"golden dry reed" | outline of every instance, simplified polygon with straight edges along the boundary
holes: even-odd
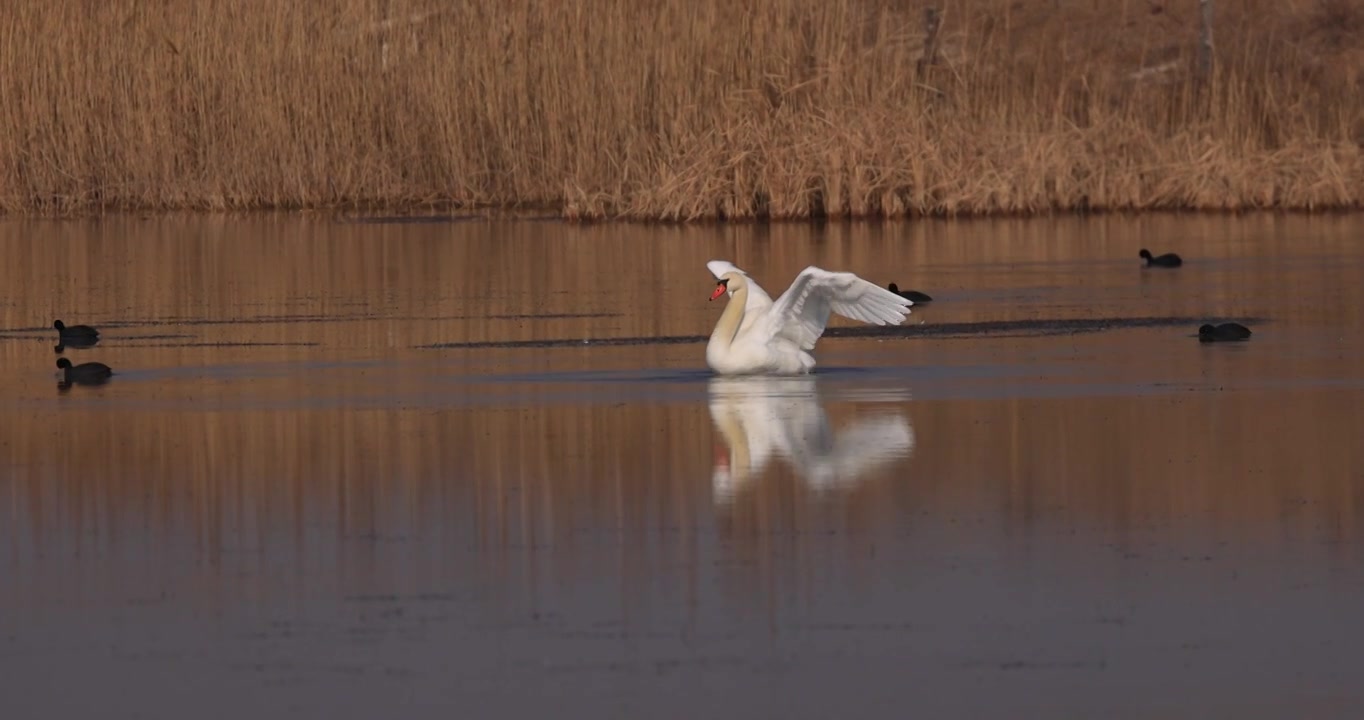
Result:
[[[896,0],[309,0],[13,0],[0,7],[0,211],[12,214],[142,210],[433,206],[553,208],[566,216],[675,220],[1022,213],[1080,209],[1315,209],[1359,207],[1364,199],[1364,0],[1218,0],[1213,7],[1214,64],[1205,79],[1199,72],[1199,0],[962,0],[935,2]],[[936,63],[925,63],[925,6],[941,8]]]

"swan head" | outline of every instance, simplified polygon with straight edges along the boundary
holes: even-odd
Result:
[[[727,292],[731,295],[744,287],[744,277],[740,272],[731,271],[725,273],[720,277],[710,298],[711,302]]]

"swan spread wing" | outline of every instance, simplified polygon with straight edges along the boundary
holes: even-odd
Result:
[[[784,337],[796,343],[804,350],[811,350],[825,329],[831,312],[847,318],[875,325],[900,324],[908,313],[911,301],[865,280],[852,273],[827,271],[811,265],[801,272],[792,284],[772,305],[766,317],[766,331],[770,337]]]
[[[718,281],[726,272],[735,272],[740,274],[747,275],[744,271],[728,261],[718,260],[712,260],[707,262],[707,267]]]

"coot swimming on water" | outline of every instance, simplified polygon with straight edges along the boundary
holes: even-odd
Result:
[[[60,320],[56,320],[53,325],[58,331],[60,336],[71,338],[79,338],[86,337],[97,338],[99,333],[96,329],[87,325],[79,325],[67,326]]]
[[[896,283],[892,282],[888,286],[889,291],[907,299],[914,303],[925,303],[932,302],[932,298],[927,294],[914,290],[900,291]]]
[[[1173,268],[1182,266],[1182,259],[1176,254],[1172,253],[1168,253],[1157,256],[1153,256],[1149,250],[1142,248],[1139,253],[1139,257],[1147,261],[1145,267],[1160,267]]]
[[[61,320],[56,320],[53,325],[59,332],[58,344],[54,348],[54,352],[61,354],[67,347],[80,348],[86,348],[94,346],[99,340],[99,334],[97,330],[87,325],[66,326]]]
[[[1199,328],[1199,342],[1236,341],[1247,340],[1251,335],[1251,330],[1238,323],[1231,322],[1217,325],[1205,324]]]
[[[107,380],[113,373],[111,368],[103,363],[91,362],[73,366],[70,360],[66,358],[59,358],[56,362],[57,367],[64,370],[64,384],[69,385],[74,383],[81,384],[98,384]]]

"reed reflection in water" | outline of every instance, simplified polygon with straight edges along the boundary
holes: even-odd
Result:
[[[1360,531],[1364,510],[1364,259],[1358,218],[1269,216],[652,229],[509,222],[387,226],[269,217],[0,224],[0,361],[0,716],[99,716],[298,716],[481,715],[704,716],[1148,716],[1345,717],[1364,707],[1356,670],[1364,640]],[[712,379],[703,369],[704,344],[443,348],[446,343],[705,335],[716,320],[704,261],[725,256],[777,285],[811,262],[930,291],[936,300],[912,316],[925,324],[1078,318],[1253,318],[1254,339],[1231,346],[1199,344],[1194,322],[1102,327],[1088,332],[919,334],[896,340],[825,338],[816,378]],[[52,318],[101,326],[100,344],[70,356],[109,363],[119,374],[105,387],[53,389]],[[1156,235],[1187,258],[1178,272],[1143,272],[1132,251]]]

